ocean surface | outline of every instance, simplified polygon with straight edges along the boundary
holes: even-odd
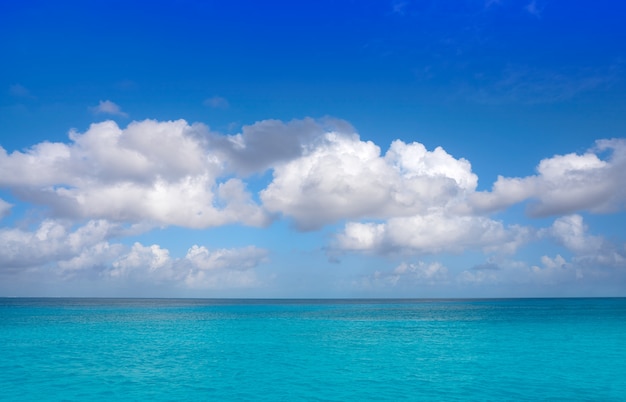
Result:
[[[182,401],[490,401],[551,400],[626,401],[626,299],[389,300],[268,300],[150,299],[5,299],[0,299],[0,400],[110,401],[115,400]]]

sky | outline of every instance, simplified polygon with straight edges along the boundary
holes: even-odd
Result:
[[[322,0],[313,2],[172,0],[151,2],[26,0],[0,3],[0,296],[311,298],[557,297],[626,296],[626,24],[626,4],[607,0],[426,0],[378,1]]]

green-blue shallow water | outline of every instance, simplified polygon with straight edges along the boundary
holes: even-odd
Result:
[[[207,400],[318,401],[411,400],[416,401],[587,400],[610,401],[626,400],[626,299],[412,300],[180,300],[158,299],[0,299],[0,400]]]

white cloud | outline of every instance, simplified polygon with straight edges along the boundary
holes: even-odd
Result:
[[[71,225],[67,222],[47,219],[43,221],[34,231],[30,231],[17,228],[0,228],[0,266],[5,268],[32,267],[61,260],[67,260],[75,257],[81,253],[83,249],[92,247],[103,242],[115,233],[120,233],[120,226],[101,220],[90,221],[72,231]]]
[[[335,247],[339,250],[347,251],[373,252],[382,254],[398,252],[403,252],[421,254],[429,254],[449,252],[459,253],[469,249],[481,249],[487,252],[513,253],[523,244],[530,240],[533,235],[529,229],[518,226],[505,227],[501,222],[482,217],[448,215],[439,212],[423,215],[419,215],[403,218],[392,218],[383,223],[370,223],[350,222],[346,224],[343,232],[337,235]]]
[[[577,254],[585,254],[598,251],[602,245],[602,239],[599,237],[590,236],[585,233],[587,229],[583,222],[582,216],[578,215],[571,215],[558,218],[554,222],[551,228],[547,230],[550,235],[569,250]]]
[[[391,277],[394,284],[401,280],[408,280],[420,284],[428,284],[439,283],[448,281],[448,270],[445,266],[438,262],[427,264],[421,261],[418,263],[408,263],[404,262],[397,266],[393,271]]]
[[[343,219],[380,218],[411,215],[425,212],[434,207],[445,208],[454,206],[463,198],[465,193],[473,191],[478,178],[472,173],[470,163],[463,159],[455,159],[440,148],[428,152],[420,143],[406,144],[400,140],[394,141],[384,157],[380,155],[380,148],[370,141],[361,141],[355,133],[327,132],[321,139],[310,146],[301,157],[275,167],[272,183],[260,194],[264,204],[270,211],[282,213],[293,218],[299,228],[309,230]]]
[[[485,265],[487,269],[474,269],[464,271],[457,275],[457,281],[462,284],[480,284],[497,285],[504,288],[509,285],[514,284],[558,290],[559,286],[571,286],[592,289],[594,285],[600,285],[599,290],[603,287],[612,286],[626,280],[626,244],[616,245],[599,236],[588,235],[582,216],[576,215],[558,217],[551,226],[538,232],[538,237],[544,239],[552,239],[565,248],[565,252],[573,255],[567,258],[558,253],[553,257],[546,255],[539,257],[540,264],[530,264],[526,262],[500,260],[496,265],[492,262]]]
[[[203,102],[205,106],[208,106],[212,108],[225,109],[226,109],[230,106],[228,100],[222,97],[218,96],[214,96],[212,97],[207,99]]]
[[[572,263],[579,267],[611,267],[622,269],[626,266],[626,244],[618,245],[600,236],[594,236],[587,233],[588,229],[580,215],[572,215],[561,217],[556,219],[551,227],[541,231],[539,235],[551,237],[558,243],[574,254]]]
[[[101,218],[117,221],[141,222],[145,221],[160,225],[175,225],[198,228],[214,226],[237,222],[259,226],[267,224],[270,220],[261,207],[255,204],[242,181],[234,178],[221,182],[217,178],[224,173],[224,160],[205,146],[206,128],[200,125],[190,126],[184,121],[162,122],[148,120],[129,124],[126,129],[119,128],[115,122],[109,121],[91,125],[85,133],[70,132],[71,144],[43,142],[23,153],[18,151],[9,154],[0,147],[0,185],[14,189],[17,195],[34,203],[49,206],[56,215],[70,218],[83,219]]]
[[[185,284],[191,288],[212,288],[221,287],[225,284],[231,287],[252,287],[261,284],[253,270],[256,266],[267,261],[268,251],[253,246],[237,249],[222,249],[211,251],[204,247],[193,246],[188,252],[184,259],[193,267],[185,278]]]
[[[103,241],[83,248],[81,251],[70,258],[57,261],[58,272],[57,273],[66,279],[82,276],[93,277],[98,278],[101,272],[109,269],[109,264],[128,250],[123,244],[112,244],[107,241]]]
[[[259,285],[260,283],[253,269],[260,264],[267,261],[267,251],[253,246],[236,249],[226,249],[210,250],[203,246],[194,245],[188,251],[184,258],[171,258],[167,249],[163,249],[158,245],[144,246],[139,243],[135,243],[130,251],[113,262],[110,270],[106,271],[106,275],[117,280],[128,280],[146,283],[165,284],[194,289],[215,288],[245,288]]]
[[[28,272],[32,275],[56,275],[66,281],[76,278],[95,280],[106,279],[115,283],[135,283],[145,285],[164,285],[173,288],[217,288],[248,287],[260,285],[253,268],[267,261],[268,254],[266,250],[251,246],[240,248],[210,250],[203,246],[193,245],[183,258],[172,258],[169,251],[156,244],[145,246],[137,242],[131,247],[109,242],[111,238],[127,234],[123,227],[101,220],[88,222],[82,226],[74,228],[67,222],[47,220],[31,231],[22,229],[0,229],[0,267],[7,273]]]
[[[99,101],[99,105],[89,108],[95,114],[106,114],[119,116],[124,117],[128,117],[127,113],[123,112],[119,106],[113,102],[109,100]]]
[[[467,160],[455,158],[439,147],[429,152],[422,144],[394,141],[384,155],[375,143],[362,140],[346,122],[328,119],[320,121],[305,119],[285,123],[273,120],[262,121],[243,128],[241,134],[226,136],[211,132],[201,124],[189,125],[184,120],[161,122],[149,120],[131,123],[125,129],[110,121],[94,124],[84,133],[70,132],[70,143],[40,143],[25,151],[8,153],[0,146],[0,186],[11,189],[18,198],[50,207],[57,216],[81,219],[101,219],[203,228],[233,223],[261,226],[270,223],[269,212],[291,217],[299,228],[309,230],[344,220],[381,219],[435,215],[451,217],[496,211],[527,200],[532,200],[529,210],[532,216],[570,213],[581,210],[605,212],[622,209],[626,201],[626,184],[622,173],[626,166],[626,139],[599,140],[595,147],[582,155],[570,154],[542,160],[537,169],[538,175],[521,178],[498,178],[490,192],[475,192],[478,179]],[[273,168],[273,180],[259,194],[263,206],[257,204],[239,176],[262,172]]]
[[[538,175],[521,178],[506,178],[500,176],[494,185],[491,192],[479,192],[470,196],[470,206],[479,211],[492,211],[504,209],[514,204],[529,200],[534,201],[529,207],[529,213],[533,216],[541,216],[565,214],[586,210],[598,213],[612,212],[623,209],[626,202],[626,177],[623,173],[626,168],[626,140],[622,139],[598,140],[595,147],[581,155],[576,154],[558,155],[541,161],[537,169]]]
[[[376,271],[372,274],[364,277],[353,284],[360,288],[371,289],[398,288],[433,287],[449,284],[452,278],[447,267],[438,262],[427,263],[422,261],[414,263],[403,262],[390,271]]]

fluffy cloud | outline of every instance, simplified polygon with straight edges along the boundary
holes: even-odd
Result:
[[[436,262],[428,264],[420,261],[419,263],[408,263],[404,262],[397,266],[387,278],[394,285],[401,281],[408,281],[417,284],[428,284],[443,283],[448,281],[448,269],[440,263]]]
[[[109,242],[111,238],[130,234],[129,230],[102,220],[88,222],[82,226],[74,228],[66,222],[47,220],[31,231],[20,229],[0,229],[0,265],[5,273],[30,271],[36,275],[55,274],[67,280],[76,277],[117,281],[188,288],[213,288],[248,287],[260,284],[253,269],[260,264],[267,261],[268,254],[266,250],[252,246],[241,248],[210,250],[203,246],[193,245],[183,258],[172,258],[168,250],[156,245],[145,246],[137,242],[130,248],[122,244]]]
[[[124,117],[128,117],[127,113],[123,112],[119,106],[113,102],[109,100],[100,101],[98,105],[89,109],[95,114],[106,114],[119,116]]]
[[[550,237],[563,246],[574,255],[572,263],[580,267],[594,267],[603,266],[621,269],[626,265],[626,244],[619,245],[615,244],[600,236],[594,236],[587,233],[587,227],[584,223],[582,216],[578,215],[571,215],[557,218],[551,227],[540,231],[541,235]]]
[[[398,289],[399,288],[434,287],[449,284],[452,277],[446,267],[442,264],[438,262],[427,263],[421,261],[414,263],[403,262],[390,271],[377,271],[370,275],[366,276],[355,282],[352,285],[358,288],[368,290],[375,289],[382,290],[386,288]]]
[[[370,223],[350,222],[346,224],[344,230],[337,236],[335,247],[340,250],[347,251],[358,251],[382,253],[404,252],[420,254],[429,254],[447,252],[459,253],[467,249],[482,249],[488,252],[496,251],[512,253],[532,237],[532,233],[529,229],[517,226],[506,227],[500,222],[483,217],[461,216],[455,216],[442,213],[432,213],[404,218],[392,218],[383,223]]]
[[[54,220],[44,220],[35,230],[31,231],[15,228],[6,228],[0,229],[0,264],[4,269],[23,267],[31,267],[45,264],[49,262],[70,259],[78,255],[85,249],[90,248],[105,241],[115,233],[119,233],[121,229],[118,225],[114,225],[102,220],[94,220],[72,231],[71,227],[68,223]]]
[[[598,140],[595,147],[581,155],[576,154],[558,155],[541,161],[537,169],[538,175],[521,178],[511,178],[499,177],[490,192],[481,192],[473,194],[470,199],[470,204],[477,211],[493,211],[503,209],[526,200],[531,200],[528,211],[533,216],[543,216],[565,214],[585,210],[600,213],[610,212],[623,209],[626,203],[626,177],[623,173],[626,168],[626,140],[622,139]]]
[[[236,222],[260,226],[269,223],[267,214],[253,202],[242,181],[236,178],[219,181],[218,177],[224,173],[224,163],[217,154],[206,148],[203,135],[207,130],[202,126],[190,126],[184,120],[166,122],[146,121],[130,123],[126,129],[121,129],[112,121],[94,124],[84,133],[70,132],[71,144],[41,142],[25,152],[16,151],[10,154],[0,147],[0,186],[10,187],[20,197],[34,203],[49,206],[57,216],[80,219],[98,218],[111,220],[136,222],[145,221],[160,225],[175,225],[198,228],[220,225]]]
[[[429,152],[422,144],[394,141],[384,155],[375,143],[361,140],[350,125],[340,120],[303,119],[285,123],[274,120],[261,121],[243,128],[239,135],[221,135],[200,124],[190,125],[183,120],[163,122],[149,120],[131,123],[124,129],[111,121],[94,124],[84,133],[70,132],[70,143],[40,143],[23,152],[0,149],[0,186],[11,189],[18,198],[49,207],[55,216],[80,219],[101,219],[203,228],[233,223],[261,226],[270,223],[270,213],[278,213],[291,218],[300,229],[309,230],[344,220],[408,218],[416,224],[431,224],[419,220],[431,216],[445,217],[447,227],[455,219],[472,221],[471,225],[486,225],[488,221],[474,214],[493,212],[530,199],[529,212],[535,216],[570,213],[579,210],[605,212],[623,208],[626,198],[626,186],[621,172],[626,168],[626,140],[601,140],[593,149],[582,155],[573,154],[551,157],[540,162],[537,175],[523,178],[498,178],[491,192],[476,192],[477,178],[467,160],[455,158],[439,147]],[[261,206],[246,189],[245,176],[262,173],[272,168],[272,181],[259,194]],[[388,222],[386,226],[395,227],[400,223]]]
[[[416,143],[407,144],[398,140],[393,142],[385,157],[381,156],[380,148],[370,141],[363,141],[354,133],[328,132],[300,157],[275,167],[273,181],[261,194],[264,205],[271,211],[282,213],[293,218],[299,228],[309,230],[341,219],[382,218],[413,215],[426,212],[433,208],[447,208],[458,204],[468,192],[473,192],[477,183],[477,177],[472,173],[470,163],[463,159],[455,159],[440,148],[428,152],[422,144]]]
[[[496,264],[491,262],[460,273],[457,277],[457,281],[462,284],[484,284],[499,285],[514,284],[548,286],[559,286],[564,284],[576,282],[592,286],[595,283],[608,284],[624,282],[626,278],[626,244],[619,245],[611,242],[600,236],[589,235],[581,215],[570,215],[557,218],[550,227],[539,230],[537,234],[539,239],[549,239],[553,240],[565,248],[565,252],[572,255],[567,258],[558,253],[553,257],[546,255],[541,256],[538,264],[530,264],[519,261],[509,261],[503,260]]]
[[[129,252],[121,256],[115,260],[105,274],[111,278],[141,282],[165,283],[194,289],[201,288],[236,288],[256,286],[260,283],[252,269],[267,260],[267,251],[253,246],[236,249],[226,249],[210,250],[203,246],[194,245],[188,251],[184,258],[171,258],[168,250],[157,245],[145,246],[139,243],[135,243]]]

